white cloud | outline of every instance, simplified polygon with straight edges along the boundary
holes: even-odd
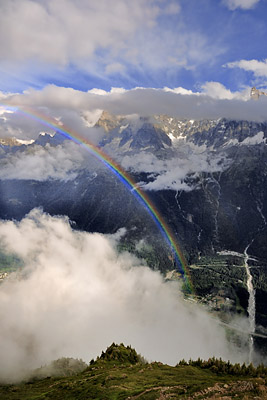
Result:
[[[226,99],[230,100],[233,99],[248,100],[250,96],[250,88],[247,88],[241,91],[232,92],[231,90],[226,88],[224,85],[219,82],[213,81],[208,81],[201,85],[201,91],[195,92],[191,90],[186,89],[182,87],[178,87],[173,89],[166,87],[163,88],[164,91],[184,95],[203,95],[203,94],[215,99],[222,99],[220,100]]]
[[[53,117],[64,114],[63,121],[67,123],[67,119],[71,123],[72,116],[76,116],[75,128],[79,133],[82,126],[78,114],[84,111],[105,110],[118,115],[124,115],[137,114],[143,116],[148,116],[156,114],[164,114],[179,118],[197,119],[215,119],[224,117],[230,119],[258,121],[266,121],[266,105],[267,99],[264,95],[257,102],[253,101],[248,101],[248,91],[228,93],[230,92],[220,84],[214,82],[209,84],[204,85],[204,93],[190,93],[190,91],[185,91],[187,95],[183,95],[181,88],[168,91],[165,89],[138,88],[130,90],[117,89],[110,92],[101,91],[101,96],[98,91],[88,92],[82,92],[72,89],[59,87],[52,85],[46,86],[42,91],[31,90],[24,94],[11,96],[5,99],[5,103],[14,106],[27,107],[27,106],[43,110]],[[20,117],[22,123],[26,124],[25,118]],[[85,130],[82,134],[91,134]],[[10,119],[13,114],[9,114]],[[178,93],[174,93],[177,89]],[[27,120],[27,124],[31,123]]]
[[[117,73],[124,73],[125,71],[125,66],[118,62],[113,62],[115,63],[108,64],[105,69],[105,71],[107,75],[111,75]]]
[[[249,71],[253,72],[255,76],[260,77],[267,77],[267,59],[263,60],[265,61],[259,61],[254,59],[252,60],[242,60],[228,63],[224,66],[231,68],[238,68],[246,70],[244,71]]]
[[[86,126],[91,127],[93,127],[97,122],[101,116],[103,111],[101,110],[91,110],[93,111],[88,110],[84,110],[82,113],[82,118],[84,119]]]
[[[106,91],[102,89],[95,88],[88,90],[88,94],[89,93],[100,95],[108,95],[118,93],[123,93],[127,91],[127,90],[121,87],[111,87],[110,91]]]
[[[109,79],[112,74],[119,73],[135,82],[133,69],[139,74],[149,71],[152,79],[157,80],[159,70],[168,70],[175,74],[180,68],[193,69],[200,64],[211,63],[225,50],[220,44],[212,40],[202,31],[196,32],[184,24],[179,1],[137,0],[133,1],[127,0],[101,0],[97,1],[79,0],[48,0],[44,2],[36,0],[13,0],[9,2],[0,2],[0,66],[7,80],[22,80],[30,86],[39,81],[40,77],[61,79],[62,73],[70,67],[83,73],[92,75],[101,79]],[[170,19],[170,24],[166,24],[166,18],[176,17],[175,25]],[[166,17],[163,22],[162,16]]]
[[[100,95],[106,95],[110,92],[108,92],[102,89],[97,88],[93,88],[93,89],[88,90],[88,93]]]
[[[209,38],[202,32],[196,32],[191,29],[187,29],[181,20],[174,28],[173,26],[155,29],[151,32],[147,32],[145,41],[142,31],[137,33],[135,39],[135,45],[131,46],[131,50],[137,47],[137,51],[127,57],[127,61],[136,66],[140,69],[144,68],[153,76],[154,71],[165,70],[166,68],[174,74],[180,69],[193,70],[197,68],[197,66],[206,64],[208,62],[211,64],[215,62],[218,56],[222,54],[225,50],[222,45],[215,42],[211,42]]]
[[[186,94],[190,95],[191,94],[198,94],[200,93],[195,93],[191,90],[186,89],[182,87],[172,88],[174,89],[172,89],[168,87],[165,87],[162,89],[166,92],[172,92],[178,94],[186,95]]]
[[[67,142],[62,145],[54,147],[47,145],[44,147],[38,146],[34,146],[22,151],[18,151],[14,153],[9,153],[0,157],[0,179],[31,179],[40,181],[44,181],[52,179],[66,180],[73,180],[77,175],[77,171],[81,166],[83,162],[83,157],[76,145],[71,142]]]
[[[240,8],[246,10],[253,8],[258,4],[260,0],[223,0],[224,4],[231,10],[236,10],[234,9]]]
[[[133,156],[125,156],[121,162],[122,167],[127,170],[132,170],[136,172],[142,172],[151,173],[151,182],[142,185],[142,188],[146,190],[180,190],[189,191],[195,189],[194,180],[191,184],[185,180],[190,175],[194,175],[203,172],[213,172],[223,170],[225,166],[220,156],[210,158],[209,152],[200,153],[200,148],[187,145],[188,144],[179,144],[179,154],[172,158],[164,160],[157,158],[154,154],[142,152]]]
[[[102,235],[85,233],[71,230],[67,218],[51,217],[38,210],[34,210],[20,222],[8,221],[0,221],[0,242],[5,250],[15,253],[25,261],[25,271],[18,276],[14,275],[0,286],[0,315],[2,328],[0,332],[0,380],[21,378],[29,368],[33,368],[62,356],[80,358],[88,362],[91,358],[95,357],[112,342],[130,344],[148,359],[174,364],[181,358],[207,358],[214,355],[235,361],[238,356],[228,348],[223,328],[219,327],[217,321],[198,306],[185,303],[179,293],[179,284],[165,283],[159,273],[141,265],[139,261],[128,253],[117,254],[114,248],[114,239],[110,240]]]
[[[233,99],[248,100],[250,97],[250,88],[248,88],[241,92],[233,92],[225,87],[225,86],[218,82],[207,82],[201,87],[202,89],[202,93],[207,95],[215,99],[226,99],[230,100]]]
[[[115,0],[111,3],[107,0],[100,0],[96,2],[80,0],[76,1],[64,0],[47,0],[45,3],[33,0],[15,0],[11,2],[0,2],[0,8],[1,56],[4,60],[9,59],[17,60],[34,59],[64,65],[72,60],[76,62],[80,60],[87,61],[99,47],[104,49],[111,46],[115,51],[124,46],[125,40],[141,26],[151,26],[160,11],[153,0],[137,0],[133,2],[126,0]]]

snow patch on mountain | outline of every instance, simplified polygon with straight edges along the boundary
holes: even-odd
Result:
[[[259,132],[253,136],[249,136],[240,142],[239,142],[237,138],[231,139],[224,144],[224,147],[235,146],[237,145],[242,146],[250,146],[257,145],[262,143],[266,144],[266,138],[264,137],[264,133],[265,132],[261,131]]]
[[[264,138],[264,132],[261,131],[256,134],[256,135],[252,137],[248,137],[241,142],[240,144],[243,145],[256,145],[261,143],[265,143],[266,145],[266,138]]]
[[[34,143],[34,142],[33,138],[32,140],[30,140],[16,139],[18,143],[20,143],[22,145],[29,145],[33,143]]]

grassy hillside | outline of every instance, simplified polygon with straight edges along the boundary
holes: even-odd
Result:
[[[113,344],[96,360],[92,360],[89,366],[82,372],[69,376],[61,370],[63,377],[47,377],[42,379],[32,376],[31,380],[20,384],[0,386],[0,400],[33,400],[42,399],[87,400],[92,399],[107,400],[124,399],[133,400],[138,399],[142,400],[187,399],[224,399],[234,398],[239,399],[267,399],[267,388],[266,384],[267,370],[262,366],[257,367],[233,365],[214,359],[204,362],[200,360],[188,363],[181,362],[175,367],[170,366],[155,362],[147,364],[132,348]],[[65,364],[69,366],[65,358]]]

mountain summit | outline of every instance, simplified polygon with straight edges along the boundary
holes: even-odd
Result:
[[[261,91],[257,89],[255,88],[257,87],[252,87],[250,95],[251,99],[256,100],[258,100],[260,96],[265,95],[263,96],[267,96],[267,93],[263,91]]]

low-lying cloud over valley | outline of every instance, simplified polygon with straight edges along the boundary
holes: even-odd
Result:
[[[62,356],[78,357],[87,361],[96,356],[112,342],[131,344],[139,352],[149,360],[157,360],[175,365],[179,359],[215,356],[236,361],[241,355],[232,351],[227,342],[224,331],[213,318],[197,305],[192,306],[184,301],[180,294],[178,283],[166,283],[160,274],[148,268],[138,259],[126,252],[118,254],[116,250],[116,237],[73,231],[66,217],[52,217],[44,213],[39,209],[35,209],[20,222],[8,221],[0,221],[0,242],[3,250],[15,254],[23,260],[25,266],[22,271],[12,275],[1,285],[0,298],[0,315],[2,328],[0,332],[0,380],[14,380],[23,377],[28,370]]]

